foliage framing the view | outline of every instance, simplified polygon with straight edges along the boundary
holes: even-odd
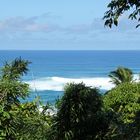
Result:
[[[105,26],[109,26],[111,28],[113,24],[117,26],[118,24],[119,17],[123,15],[125,12],[129,11],[132,13],[130,14],[129,14],[128,18],[133,20],[134,19],[138,21],[138,25],[135,27],[139,27],[140,26],[139,21],[140,23],[140,1],[138,0],[111,0],[111,1],[108,5],[109,10],[105,13],[104,18],[106,20],[105,22]]]
[[[21,59],[22,58],[16,59],[10,63],[6,62],[4,66],[1,71],[0,84],[0,139],[3,140],[14,140],[19,139],[21,140],[28,139],[32,140],[37,139],[46,139],[48,135],[47,134],[48,129],[50,125],[51,120],[49,116],[44,114],[46,109],[41,112],[40,112],[36,101],[28,103],[22,103],[21,104],[20,99],[24,99],[28,96],[29,92],[29,85],[23,82],[22,81],[21,76],[22,76],[27,73],[28,69],[28,66],[29,62]]]

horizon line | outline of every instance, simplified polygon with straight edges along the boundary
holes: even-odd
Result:
[[[3,50],[5,49],[1,49],[0,51],[140,51],[140,49],[126,49],[128,50],[124,49],[119,49],[121,50],[117,49],[111,49],[99,50],[101,49],[97,50],[98,49],[92,50],[64,50],[66,49],[62,50],[50,50],[42,49],[36,50],[38,49],[34,50],[34,49],[25,50],[11,49],[12,50],[8,49]]]

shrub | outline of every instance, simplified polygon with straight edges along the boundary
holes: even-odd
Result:
[[[102,103],[101,96],[96,88],[87,87],[82,83],[77,84],[73,83],[72,83],[65,85],[64,95],[61,100],[59,104],[58,111],[56,118],[56,125],[57,131],[56,129],[57,134],[56,139],[67,140],[88,140],[93,139],[97,136],[95,135],[102,133],[102,130],[105,129],[105,125],[103,124],[103,120],[101,111],[102,107]]]
[[[107,109],[110,109],[120,114],[120,116],[124,123],[132,123],[133,121],[134,116],[135,118],[135,113],[140,110],[140,83],[124,83],[122,84],[121,84],[109,91],[104,97],[104,104]]]

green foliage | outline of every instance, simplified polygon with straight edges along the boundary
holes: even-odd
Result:
[[[2,68],[0,82],[0,139],[3,140],[24,140],[28,139],[33,140],[46,140],[48,137],[50,132],[49,132],[51,124],[51,118],[49,114],[48,116],[46,111],[49,107],[48,106],[44,106],[43,112],[39,110],[38,104],[36,101],[28,103],[21,103],[19,99],[24,99],[28,96],[29,92],[29,85],[23,82],[22,81],[21,77],[22,75],[27,73],[28,69],[27,67],[29,63],[29,62],[24,60],[20,59],[16,59],[10,63],[6,63],[4,67]]]
[[[136,112],[134,120],[134,122],[128,126],[126,133],[129,135],[130,135],[131,139],[139,140],[140,138],[140,111]]]
[[[20,58],[18,58],[16,59],[10,63],[6,62],[3,68],[2,67],[1,78],[3,80],[20,80],[21,76],[24,76],[22,75],[27,74],[28,68],[27,68],[30,63],[29,61],[23,60]]]
[[[102,113],[101,110],[102,104],[101,95],[100,95],[98,90],[94,88],[88,87],[81,83],[77,84],[72,83],[65,85],[64,95],[61,100],[59,104],[58,111],[56,118],[56,123],[55,127],[57,128],[56,131],[56,139],[67,140],[86,140],[94,139],[96,136],[98,132],[99,135],[102,131],[102,130],[106,128],[106,125],[103,125]]]
[[[125,123],[132,123],[133,121],[134,116],[135,118],[135,113],[140,110],[140,84],[138,83],[125,83],[121,84],[110,91],[104,96],[104,103],[106,108],[109,109],[113,110],[114,112],[119,113],[121,120]]]
[[[39,110],[39,109],[36,102],[33,102],[29,103],[21,104],[18,108],[13,106],[12,113],[15,117],[14,121],[14,125],[16,137],[16,139],[27,140],[25,139],[34,140],[44,140],[48,139],[50,127],[52,123],[51,119],[52,120],[50,115],[47,115],[46,110],[40,111]],[[46,106],[46,107],[44,106],[44,108],[50,108]]]
[[[15,134],[16,136],[14,125],[13,126],[14,117],[13,113],[11,111],[13,106],[17,106],[18,107],[20,102],[19,99],[19,98],[23,98],[24,99],[28,94],[29,90],[29,86],[26,84],[22,82],[21,83],[20,76],[23,75],[26,71],[27,70],[26,68],[28,65],[28,61],[22,61],[21,59],[17,59],[11,63],[6,63],[1,72],[0,87],[0,125],[0,139],[15,139]]]
[[[100,94],[98,89],[89,87],[82,83],[77,84],[73,83],[70,83],[65,86],[64,92],[64,96],[56,102],[57,114],[51,115],[48,113],[49,105],[42,106],[40,111],[39,100],[35,100],[31,102],[20,103],[20,99],[24,99],[28,96],[29,92],[29,85],[25,83],[21,79],[23,75],[27,73],[28,69],[27,67],[29,62],[24,60],[20,59],[16,59],[10,63],[6,63],[1,71],[0,82],[0,139],[3,140],[70,140],[91,140],[95,139],[110,140],[129,140],[133,139],[135,140],[140,139],[140,116],[140,83],[136,83],[132,82],[133,78],[133,74],[131,70],[126,68],[121,67],[114,71],[110,73],[110,77],[112,78],[112,82],[118,86],[109,91],[103,96]]]
[[[109,77],[111,78],[111,82],[116,85],[118,85],[122,83],[128,82],[128,83],[133,81],[133,73],[130,69],[123,67],[118,67],[117,70],[110,72]]]
[[[119,17],[125,13],[125,12],[130,11],[131,13],[128,18],[137,20],[139,22],[140,20],[140,1],[138,0],[111,0],[111,1],[108,5],[109,10],[105,13],[104,18],[106,20],[105,22],[105,26],[109,26],[111,28],[113,24],[117,26],[118,25],[118,21]],[[140,25],[140,24],[139,24],[135,27],[139,27]]]

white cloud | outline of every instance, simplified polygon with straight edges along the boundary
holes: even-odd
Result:
[[[55,24],[52,22],[48,22],[47,18],[55,18],[55,16],[50,13],[46,13],[39,16],[34,16],[26,18],[21,16],[19,17],[13,17],[5,19],[0,21],[0,39],[6,38],[10,40],[14,40],[18,39],[23,40],[51,40],[55,41],[55,40],[59,41],[64,40],[69,41],[80,42],[83,40],[87,42],[90,41],[101,41],[108,40],[108,41],[112,40],[116,40],[120,41],[124,40],[139,40],[140,34],[139,28],[135,30],[135,22],[132,22],[124,18],[121,21],[121,22],[118,27],[113,27],[112,29],[106,28],[104,26],[104,22],[103,20],[98,18],[94,19],[91,23],[87,24],[83,23],[69,26]]]

